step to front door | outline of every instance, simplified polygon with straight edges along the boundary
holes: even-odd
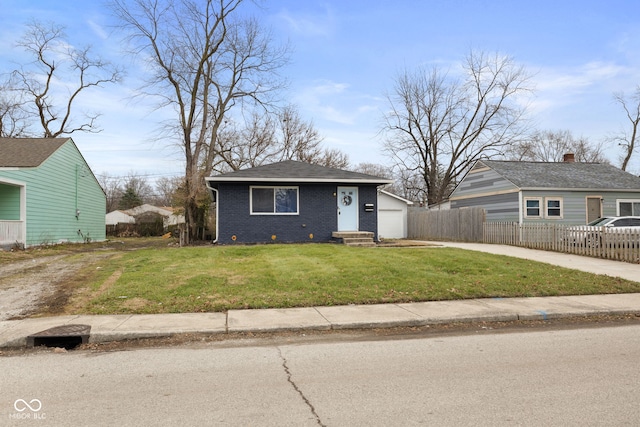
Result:
[[[374,241],[374,233],[370,232],[358,231],[351,232],[333,232],[332,237],[336,239],[341,239],[343,244],[348,246],[369,247],[375,247],[376,245]]]

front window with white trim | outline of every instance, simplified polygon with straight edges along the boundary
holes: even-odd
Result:
[[[525,201],[525,218],[541,218],[542,216],[541,212],[542,198],[525,198],[524,203]]]
[[[251,187],[250,192],[250,209],[252,215],[298,215],[298,187],[260,187]]]
[[[617,205],[618,216],[640,216],[640,199],[621,199],[617,201]]]
[[[545,201],[546,210],[545,213],[545,217],[551,219],[561,219],[563,216],[563,202],[562,198],[546,198]]]

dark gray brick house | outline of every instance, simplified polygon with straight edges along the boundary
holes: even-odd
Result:
[[[377,190],[379,186],[393,182],[388,179],[365,174],[294,161],[285,161],[232,172],[205,178],[216,204],[217,242],[222,244],[274,242],[330,242],[334,232],[365,231],[378,235],[377,208]]]

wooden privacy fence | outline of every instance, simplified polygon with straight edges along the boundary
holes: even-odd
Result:
[[[504,244],[573,254],[590,256],[636,263],[640,263],[640,230],[618,230],[606,227],[592,227],[551,224],[522,224],[510,222],[489,222],[484,224],[483,242],[487,243]]]
[[[485,212],[483,208],[469,208],[445,210],[435,210],[431,211],[417,208],[408,210],[407,228],[408,238],[412,239],[427,240],[443,240],[473,242],[482,242],[483,236],[483,224],[485,220]]]

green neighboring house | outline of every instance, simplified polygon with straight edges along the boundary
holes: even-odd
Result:
[[[71,138],[0,138],[0,247],[9,248],[18,245],[26,247],[67,242],[102,241],[106,239],[105,215],[106,209],[106,196],[94,175]]]

